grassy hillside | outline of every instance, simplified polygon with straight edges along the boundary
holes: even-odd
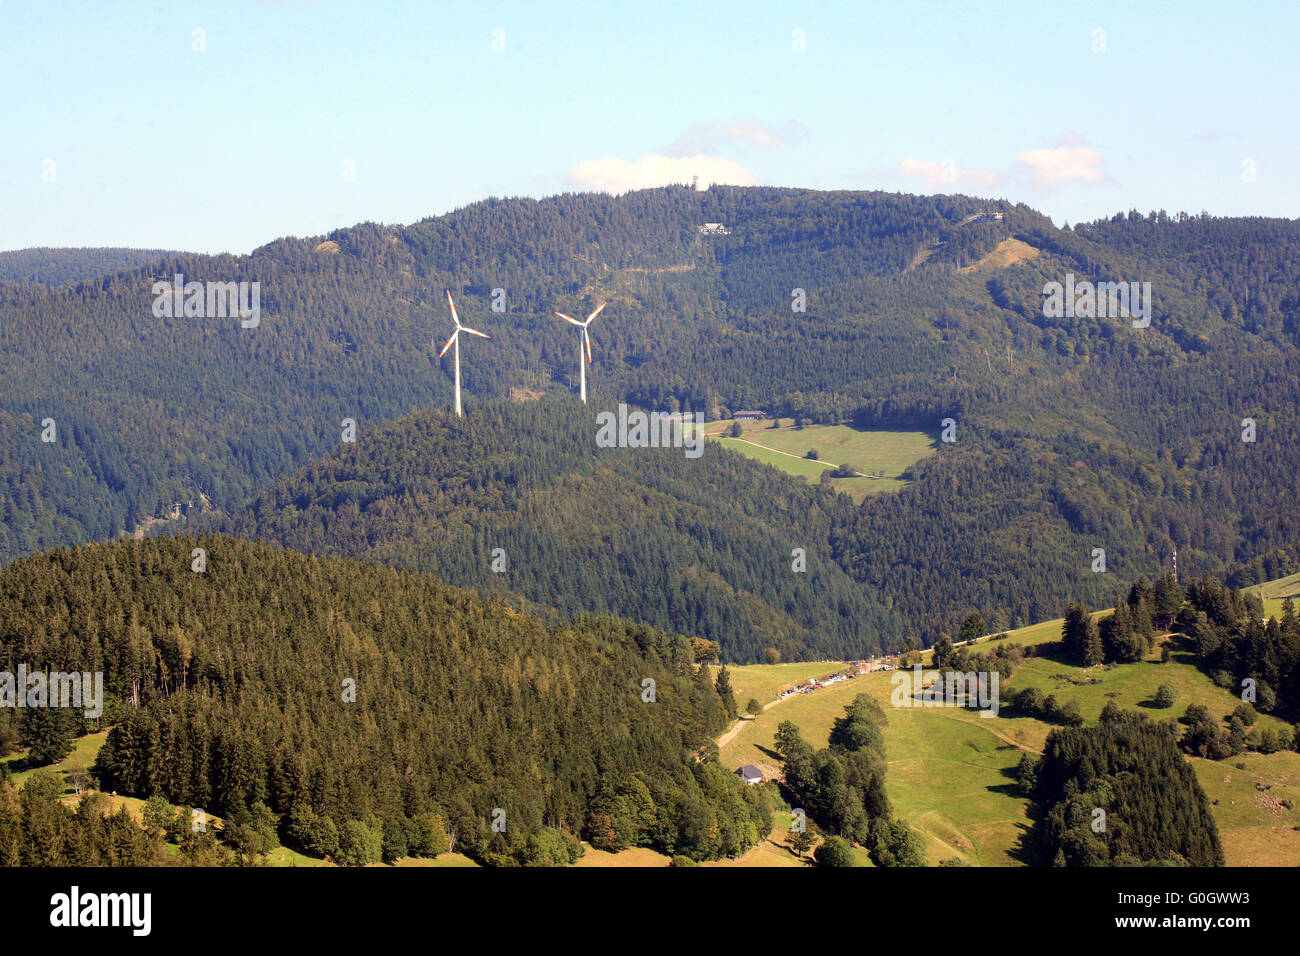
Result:
[[[1264,604],[1265,614],[1270,617],[1281,617],[1283,601],[1290,596],[1293,600],[1300,599],[1300,572],[1263,583],[1247,589],[1256,593],[1260,596]]]
[[[57,772],[64,783],[66,792],[71,793],[73,789],[68,776],[75,767],[88,771],[92,766],[107,736],[107,729],[95,733],[84,735],[76,740],[72,750],[59,764],[51,768]],[[28,752],[25,748],[0,759],[0,763],[7,764],[11,769],[20,765]],[[16,786],[21,786],[31,774],[41,768],[29,768],[21,770],[13,770],[11,777]]]
[[[730,665],[728,669],[733,691],[739,705],[742,709],[752,696],[764,705],[773,702],[782,689],[818,677],[831,675],[844,669],[842,663],[832,662],[806,662],[770,665]],[[719,668],[715,666],[710,669],[715,677]]]
[[[1190,758],[1199,781],[1211,803],[1211,810],[1217,823],[1228,866],[1294,866],[1300,863],[1300,816],[1295,808],[1300,806],[1300,753],[1280,752],[1271,755],[1247,754],[1221,761]],[[1282,804],[1284,800],[1290,802],[1291,809]]]
[[[1053,725],[1006,711],[991,719],[957,708],[891,708],[891,672],[869,674],[810,694],[790,696],[749,722],[721,749],[721,760],[728,768],[751,762],[775,774],[781,767],[773,749],[776,727],[791,719],[814,746],[824,745],[834,719],[857,694],[867,692],[880,701],[890,719],[885,734],[889,765],[887,788],[897,814],[924,835],[931,864],[955,856],[977,865],[1017,865],[1017,844],[1030,825],[1014,774],[1022,753],[1040,751]],[[1211,801],[1229,865],[1296,865],[1300,854],[1300,754],[1283,752],[1269,755],[1251,754],[1222,761],[1190,760]],[[1007,693],[1030,685],[1079,704],[1087,723],[1094,723],[1107,701],[1160,718],[1181,715],[1189,703],[1204,703],[1217,718],[1228,714],[1240,701],[1194,667],[1188,651],[1179,648],[1170,663],[1160,664],[1158,652],[1148,661],[1085,670],[1051,656],[1029,658],[1005,686]],[[754,666],[733,671],[733,686],[767,688],[780,684],[798,665]],[[1062,621],[1054,620],[1011,632],[1006,640],[1048,646],[1059,639]],[[1161,683],[1173,684],[1179,696],[1169,711],[1155,710],[1150,702]],[[1282,722],[1263,714],[1262,722],[1283,727]],[[1289,798],[1291,810],[1280,803]]]
[[[789,421],[782,421],[783,428],[771,428],[772,420],[742,422],[740,437],[731,435],[732,420],[709,425],[708,434],[725,447],[774,467],[790,475],[816,481],[820,480],[823,473],[846,463],[861,474],[851,477],[830,479],[832,487],[859,502],[868,495],[886,491],[896,491],[908,484],[901,477],[911,466],[933,453],[937,440],[936,435],[918,431],[855,428],[841,425],[809,425],[798,429]],[[810,449],[819,452],[816,460],[806,457]]]

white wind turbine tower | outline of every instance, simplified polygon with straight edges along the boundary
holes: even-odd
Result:
[[[586,379],[585,369],[588,362],[593,362],[588,327],[597,315],[606,307],[607,303],[603,301],[584,321],[579,321],[563,313],[556,311],[555,315],[580,328],[581,332],[579,354],[580,374],[580,390],[581,400],[585,404],[587,400]],[[583,361],[584,349],[587,362]]]
[[[459,334],[463,331],[487,339],[491,336],[460,324],[453,299],[449,290],[445,290],[448,300],[453,321],[455,325],[455,330],[438,356],[440,360],[450,348],[454,347],[455,409],[456,414],[463,417],[461,395],[460,358],[459,353]]]

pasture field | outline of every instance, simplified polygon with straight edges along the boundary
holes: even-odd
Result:
[[[422,858],[404,857],[391,864],[393,868],[429,868],[464,867],[475,868],[479,865],[471,859],[459,853],[444,853],[435,858]],[[296,865],[318,866],[331,865],[296,854],[306,863]],[[390,865],[381,863],[370,865],[379,868],[384,868]],[[278,848],[275,853],[285,852],[292,853],[294,851],[284,851],[284,848]]]
[[[773,748],[778,724],[790,719],[814,748],[825,747],[832,724],[860,692],[875,698],[886,711],[885,743],[888,761],[887,788],[897,816],[909,822],[922,835],[930,864],[955,856],[977,865],[1005,865],[1015,862],[1010,853],[1027,821],[1024,815],[1025,802],[1015,791],[1013,774],[1023,749],[1033,749],[1008,735],[1025,730],[1002,718],[986,718],[949,708],[892,708],[893,672],[875,672],[804,695],[793,696],[754,719],[720,751],[720,759],[727,768],[750,762],[769,772],[779,772],[781,764]],[[1024,719],[1015,724],[1040,724]]]
[[[1165,638],[1174,650],[1170,663],[1161,663],[1159,647],[1144,661],[1128,664],[1083,668],[1051,656],[1027,660],[1007,685],[1014,690],[1034,686],[1061,699],[1073,699],[1079,706],[1086,722],[1095,722],[1107,702],[1111,700],[1124,709],[1140,711],[1156,719],[1181,717],[1190,703],[1204,704],[1216,718],[1225,718],[1242,700],[1230,691],[1216,686],[1210,677],[1195,667],[1192,654],[1179,638]],[[1156,708],[1153,701],[1157,688],[1166,683],[1173,687],[1177,695],[1174,705],[1167,709]],[[1269,715],[1260,715],[1258,725],[1289,729],[1288,724]]]
[[[1036,258],[1042,251],[1016,238],[1007,238],[976,263],[959,269],[957,273],[985,272],[1009,267]]]
[[[802,683],[810,678],[829,676],[845,669],[844,662],[824,662],[788,663],[772,665],[728,665],[730,680],[738,706],[742,712],[750,697],[755,698],[762,704],[767,704],[777,699],[778,692],[787,686]],[[715,680],[720,669],[719,665],[710,665],[710,673]]]
[[[741,422],[742,434],[739,438],[728,437],[732,421],[710,423],[705,434],[726,447],[792,475],[818,482],[824,472],[847,463],[863,475],[855,477],[830,479],[835,488],[859,501],[869,494],[898,490],[907,483],[900,476],[911,465],[933,453],[937,445],[937,435],[918,431],[880,430],[861,430],[841,425],[812,425],[799,429],[787,418],[778,429],[770,428],[771,420]],[[806,458],[807,452],[814,449],[818,452],[818,460]]]
[[[816,481],[820,479],[821,474],[834,468],[834,463],[795,457],[760,444],[749,438],[720,437],[715,440],[725,447],[791,475]],[[844,482],[849,479],[839,479]]]
[[[641,847],[630,848],[616,853],[597,849],[583,841],[584,853],[573,866],[580,868],[593,868],[626,867],[643,868],[668,866],[671,858],[652,849]]]
[[[1221,761],[1213,761],[1197,758],[1189,759],[1211,804],[1228,866],[1296,866],[1300,855],[1300,755],[1291,751],[1268,755],[1246,754]]]
[[[82,768],[88,771],[97,757],[100,749],[107,738],[108,729],[76,739],[72,751],[58,765],[53,768],[63,781],[67,792],[72,793],[74,788],[68,781],[68,774],[75,768]],[[12,772],[12,782],[20,789],[36,768]],[[11,767],[26,756],[26,749],[4,758],[0,758],[0,763],[9,763]]]
[[[776,728],[785,719],[794,722],[814,749],[824,747],[833,722],[859,692],[873,696],[886,712],[887,788],[897,816],[912,825],[923,838],[929,864],[956,856],[974,865],[1014,865],[1020,863],[1018,843],[1031,824],[1014,777],[1022,752],[1040,752],[1054,725],[1005,710],[990,719],[960,708],[894,707],[891,702],[895,671],[868,674],[806,695],[793,696],[746,723],[720,750],[720,759],[727,768],[750,762],[775,775],[781,765],[773,748]],[[1286,752],[1271,755],[1249,754],[1223,761],[1190,760],[1210,799],[1229,865],[1295,865],[1300,855],[1300,754]],[[1029,686],[1076,701],[1087,723],[1094,723],[1108,700],[1158,719],[1180,717],[1190,702],[1203,703],[1217,718],[1227,716],[1240,700],[1194,667],[1189,652],[1175,640],[1172,662],[1161,664],[1159,648],[1144,662],[1086,669],[1059,660],[1049,648],[1045,656],[1028,659],[1005,685],[1004,694]],[[1062,621],[1057,619],[1009,632],[1008,641],[1041,645],[1059,640]],[[1168,682],[1177,692],[1175,706],[1163,711],[1152,706],[1155,690]],[[744,679],[759,683],[764,665],[751,665]],[[1259,719],[1265,725],[1286,726],[1264,714]]]
[[[1282,606],[1284,599],[1291,597],[1300,603],[1300,572],[1245,589],[1257,593],[1263,601],[1266,617],[1280,617],[1282,613]]]

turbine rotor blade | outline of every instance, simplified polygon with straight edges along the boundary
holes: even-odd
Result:
[[[585,324],[563,313],[554,312],[555,315],[564,319],[570,323],[580,327],[581,327]]]
[[[455,305],[449,290],[444,290],[448,299],[452,317],[455,324],[459,329],[460,326],[459,321]]]
[[[463,331],[489,340],[490,336],[486,334],[468,327],[462,326],[457,331]]]
[[[586,323],[590,323],[606,306],[609,302],[604,301],[587,317]]]
[[[440,360],[451,347],[455,341],[460,331],[458,327],[457,331],[452,334],[438,356]]]
[[[594,360],[592,357],[592,351],[589,336],[587,330],[584,325],[582,333],[585,346],[589,362],[589,364],[594,364]]]

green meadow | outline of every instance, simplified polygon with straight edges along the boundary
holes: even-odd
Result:
[[[771,420],[741,422],[742,433],[739,438],[730,437],[731,421],[710,423],[705,434],[726,447],[792,475],[819,482],[824,472],[846,463],[860,472],[862,476],[830,479],[835,488],[859,501],[869,494],[897,490],[907,484],[901,476],[911,465],[933,453],[937,446],[936,435],[919,431],[861,430],[841,425],[811,425],[796,429],[790,419],[782,419],[779,428],[771,428]],[[816,460],[805,457],[811,449],[819,453]]]
[[[729,768],[750,762],[775,775],[782,765],[773,749],[776,728],[783,720],[793,721],[813,747],[825,747],[832,723],[858,693],[868,693],[886,710],[887,786],[896,814],[922,834],[930,864],[956,857],[975,865],[1017,865],[1018,843],[1031,824],[1014,773],[1023,752],[1039,753],[1054,725],[1003,710],[996,718],[957,708],[894,707],[891,701],[895,671],[861,676],[809,694],[788,697],[745,724],[720,748],[720,759]],[[1161,664],[1159,647],[1147,661],[1085,669],[1056,659],[1050,645],[1060,639],[1061,619],[1010,632],[1007,640],[1043,646],[1044,656],[1027,659],[1005,685],[1006,693],[1033,685],[1064,700],[1075,699],[1087,723],[1095,722],[1107,701],[1161,719],[1181,716],[1190,702],[1204,703],[1216,717],[1224,717],[1241,701],[1194,667],[1189,651],[1172,638],[1173,660]],[[1269,755],[1249,754],[1223,761],[1190,760],[1211,801],[1229,865],[1296,865],[1300,854],[1300,754],[1285,752]],[[764,665],[733,669],[733,686],[767,687],[781,682],[761,677]],[[1152,701],[1161,683],[1173,685],[1178,696],[1172,709],[1159,710]],[[1279,720],[1263,715],[1262,725],[1286,726]]]
[[[843,662],[807,662],[770,665],[728,665],[728,672],[738,706],[743,711],[749,699],[753,698],[766,705],[775,700],[781,689],[804,682],[810,678],[829,676],[845,669]],[[720,668],[716,665],[710,668],[715,679]]]
[[[1263,601],[1266,617],[1280,617],[1282,613],[1282,603],[1287,598],[1300,599],[1300,573],[1298,573],[1246,589],[1257,593]]]

